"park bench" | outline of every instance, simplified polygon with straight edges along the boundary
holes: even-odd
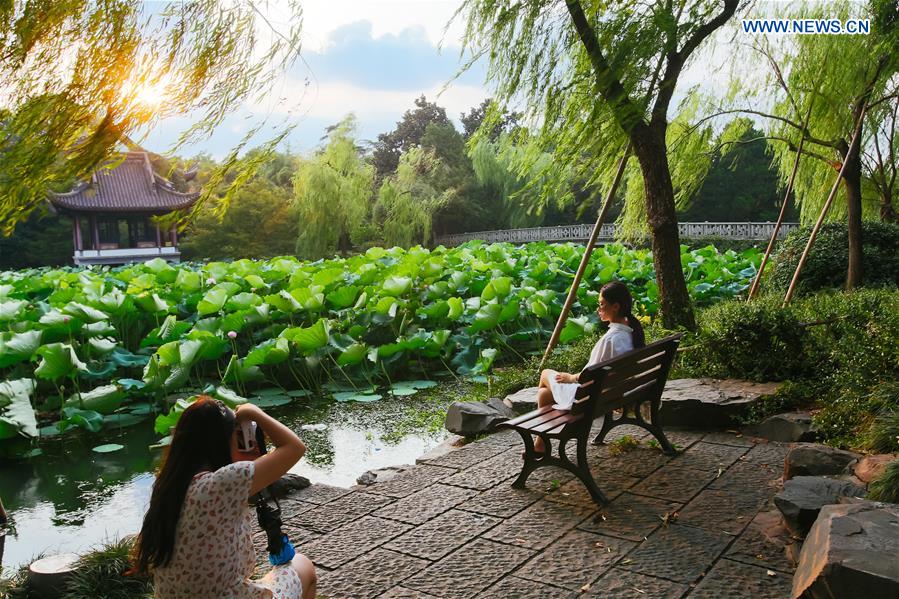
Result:
[[[599,415],[603,416],[602,427],[592,443],[602,444],[607,434],[615,427],[625,424],[640,426],[653,434],[666,454],[673,455],[676,451],[664,434],[659,419],[661,396],[681,335],[676,334],[586,369],[580,376],[580,387],[570,410],[559,410],[549,406],[542,407],[500,425],[517,431],[522,437],[525,447],[524,463],[520,474],[511,486],[522,489],[533,470],[547,466],[556,466],[568,470],[583,482],[594,501],[605,505],[608,500],[595,482],[587,462],[587,445],[593,419]],[[576,439],[576,464],[569,459],[565,451],[566,442]],[[544,443],[545,453],[535,453],[533,435],[539,435]],[[552,455],[552,438],[558,442],[558,458]],[[649,422],[644,417],[644,406],[648,406]]]

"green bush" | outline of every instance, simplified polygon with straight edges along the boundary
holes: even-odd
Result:
[[[893,503],[899,503],[899,458],[888,464],[882,476],[870,484],[869,489],[868,499]]]
[[[799,281],[797,292],[808,293],[827,288],[842,288],[845,284],[845,278],[848,267],[848,226],[841,223],[827,223],[821,229],[810,252]],[[867,287],[899,286],[899,225],[865,220],[862,227],[863,254],[862,269],[863,285]],[[808,240],[811,228],[805,227],[791,233],[781,244],[773,259],[771,275],[763,284],[782,293],[788,288],[799,260]]]
[[[145,598],[149,599],[153,593],[152,582],[148,577],[127,576],[123,573],[131,567],[129,556],[133,546],[133,538],[127,537],[121,540],[112,542],[82,555],[76,565],[75,570],[68,581],[65,596],[70,599],[93,599],[99,597],[108,599]]]
[[[679,354],[672,377],[696,377],[739,378],[762,381],[786,381],[775,400],[769,401],[746,418],[760,418],[772,412],[806,404],[819,406],[815,419],[826,440],[833,445],[865,447],[873,442],[875,421],[888,435],[889,412],[899,408],[899,291],[867,289],[850,293],[826,292],[799,298],[784,310],[780,306],[781,298],[771,293],[749,304],[734,300],[698,311],[699,330],[689,334],[683,345],[687,350]],[[665,332],[653,329],[651,334],[657,338]]]

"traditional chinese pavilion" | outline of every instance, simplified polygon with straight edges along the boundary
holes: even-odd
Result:
[[[73,222],[74,264],[78,265],[101,264],[118,264],[151,260],[158,257],[171,261],[178,261],[180,257],[176,227],[161,229],[150,218],[192,207],[199,193],[185,193],[177,191],[168,180],[155,173],[147,152],[126,152],[123,159],[94,172],[89,181],[79,183],[72,191],[65,193],[51,193],[49,200],[58,211],[71,217]]]

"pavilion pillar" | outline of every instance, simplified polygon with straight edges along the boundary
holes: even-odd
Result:
[[[178,241],[178,237],[177,226],[173,225],[171,229],[171,234],[172,246],[173,248],[177,247]]]
[[[81,230],[81,224],[79,215],[74,215],[72,219],[73,225],[73,243],[75,251],[83,251],[83,244]]]
[[[157,225],[153,225],[155,226],[156,238],[156,244],[157,248],[163,248],[161,232],[160,228],[157,223]]]
[[[89,218],[90,226],[91,230],[92,244],[92,249],[97,250],[97,252],[100,248],[99,235],[97,220],[96,215],[91,214]]]

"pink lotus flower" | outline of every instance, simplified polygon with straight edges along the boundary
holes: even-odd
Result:
[[[211,277],[209,277],[208,279],[207,277],[206,284],[209,285],[215,285],[216,283],[215,279]]]
[[[228,337],[233,340],[234,338],[235,340],[237,336],[237,332],[233,331],[229,331],[227,334]]]

